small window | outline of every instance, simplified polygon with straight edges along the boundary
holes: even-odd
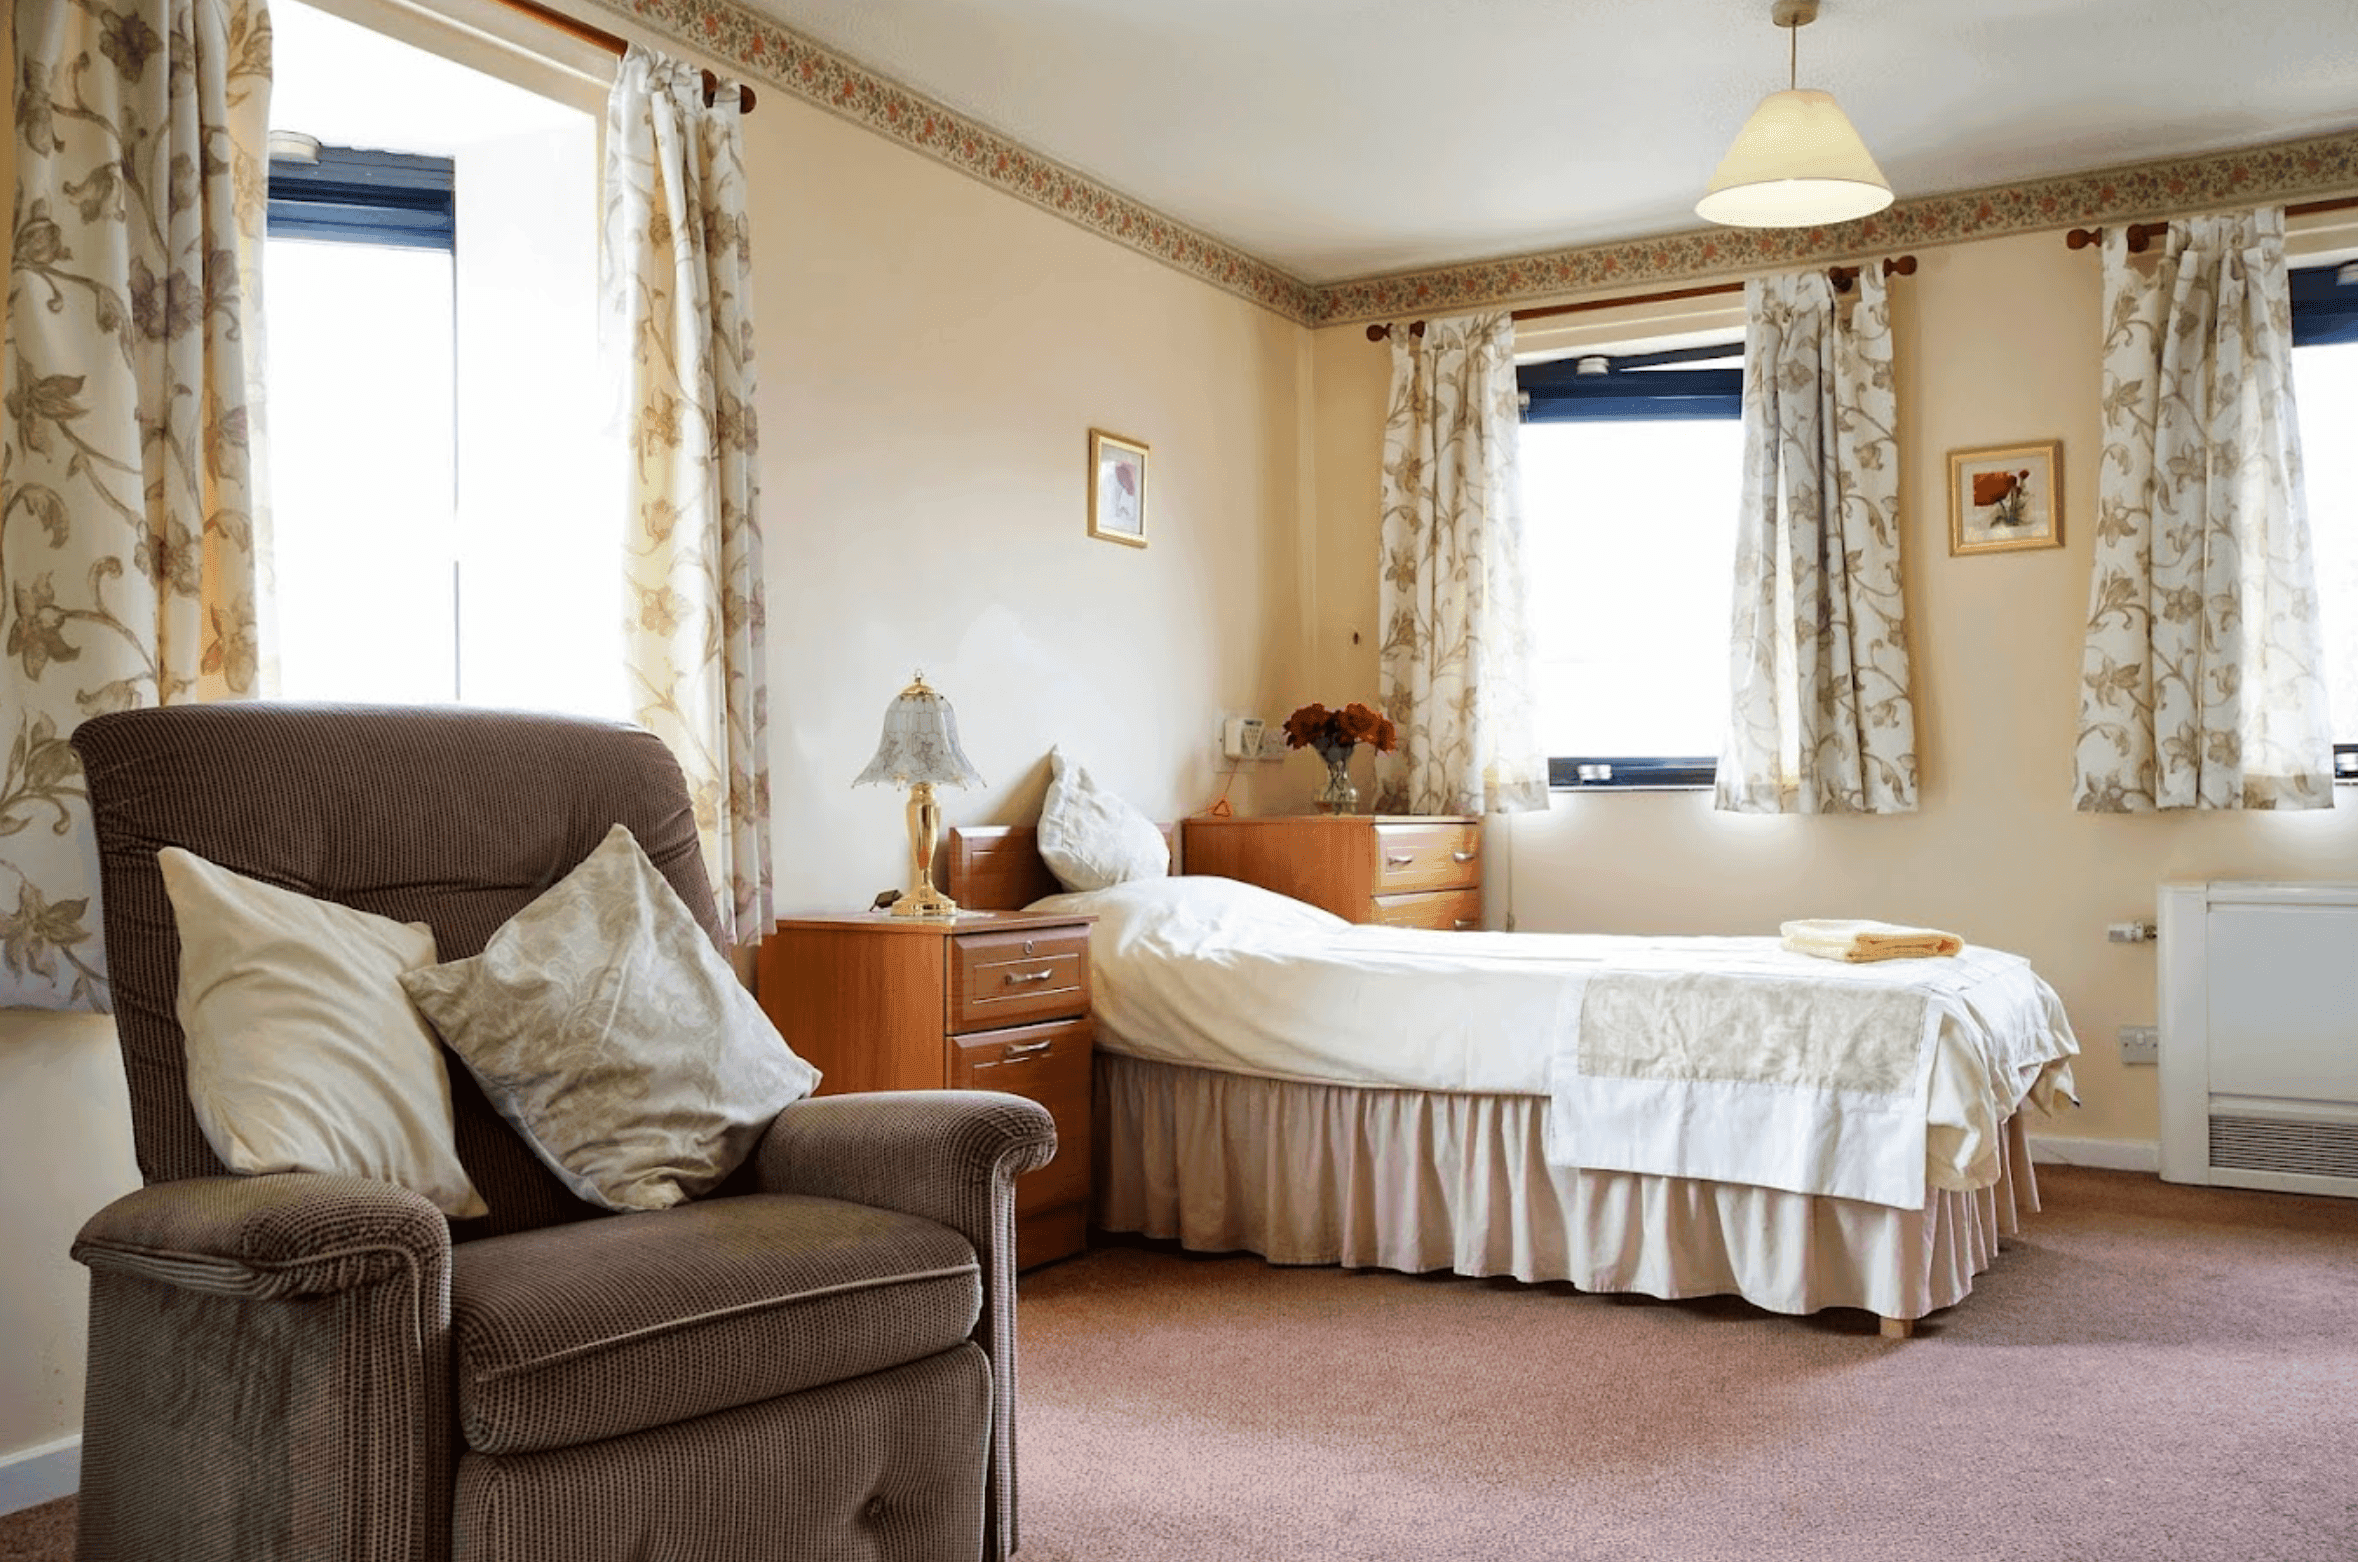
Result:
[[[2340,266],[2301,269],[2292,274],[2294,346],[2292,354],[2295,395],[2300,424],[2305,496],[2313,540],[2338,776],[2358,780],[2358,443],[2347,436],[2358,424],[2358,262]]]
[[[1532,585],[1535,692],[1552,785],[1560,787],[1709,786],[1726,721],[1731,584],[1743,455],[1741,343],[1722,343],[1662,350],[1588,355],[1519,367],[1525,408],[1520,447],[1528,569]]]

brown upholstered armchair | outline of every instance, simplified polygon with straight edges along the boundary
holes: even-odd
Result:
[[[442,959],[462,958],[623,822],[717,943],[717,923],[679,770],[657,738],[627,726],[510,713],[218,704],[97,716],[77,731],[101,851],[105,934],[144,1187],[94,1216],[73,1251],[93,1272],[80,1530],[83,1559],[368,1559],[1002,1559],[1015,1544],[1012,1181],[1054,1153],[1049,1114],[1014,1096],[951,1092],[825,1097],[791,1105],[719,1194],[657,1213],[605,1214],[573,1198],[450,1059],[460,1157],[491,1213],[455,1225],[415,1192],[351,1177],[225,1175],[193,1116],[175,1007],[179,943],[155,854],[169,844],[278,886],[433,928]]]

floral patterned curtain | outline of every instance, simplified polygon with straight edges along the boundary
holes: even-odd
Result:
[[[1502,312],[1429,321],[1421,338],[1395,330],[1382,470],[1381,701],[1398,732],[1398,751],[1377,759],[1378,812],[1432,814],[1542,810],[1548,806],[1546,767],[1534,721],[1517,462],[1519,412],[1511,316]]]
[[[0,1007],[109,1010],[100,928],[96,853],[78,763],[65,739],[83,717],[117,709],[260,694],[267,676],[256,610],[269,549],[261,489],[259,271],[265,204],[270,31],[264,0],[16,0],[16,181],[0,450],[0,612],[7,617],[0,703],[9,757],[0,781]]]
[[[712,886],[726,930],[740,946],[757,942],[772,922],[761,538],[756,450],[754,345],[748,299],[750,248],[738,89],[724,83],[707,109],[699,69],[632,46],[609,98],[604,202],[607,305],[629,359],[628,420],[632,460],[626,540],[626,655],[636,719],[667,741],[685,773]]]
[[[2076,808],[2092,812],[2138,812],[2164,808],[2289,809],[2333,807],[2332,760],[2316,590],[2290,371],[2290,303],[2281,209],[2171,222],[2159,253],[2133,257],[2121,225],[2105,234],[2104,445],[2076,759]]]
[[[1826,272],[1814,271],[1748,281],[1744,383],[1745,473],[1737,543],[1730,736],[1717,768],[1717,808],[1750,813],[1909,812],[1917,806],[1918,779],[1910,668],[1901,595],[1896,404],[1888,297],[1879,266],[1861,266],[1847,313]]]

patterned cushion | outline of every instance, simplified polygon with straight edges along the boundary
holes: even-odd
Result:
[[[457,1400],[466,1444],[479,1452],[505,1454],[566,1447],[655,1427],[902,1365],[953,1347],[966,1338],[979,1316],[981,1292],[975,1253],[963,1238],[938,1223],[864,1206],[794,1195],[748,1195],[469,1243],[453,1252],[452,1309]]]

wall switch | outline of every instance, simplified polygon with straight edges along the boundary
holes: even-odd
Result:
[[[2117,1030],[2121,1061],[2126,1065],[2154,1065],[2158,1063],[2158,1027],[2153,1025],[2123,1025]]]
[[[2107,940],[2116,943],[2137,943],[2153,941],[2156,937],[2157,930],[2154,924],[2143,922],[2115,922],[2107,925]]]

